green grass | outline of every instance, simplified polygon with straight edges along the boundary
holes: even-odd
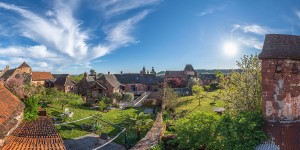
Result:
[[[86,106],[81,105],[77,106],[69,105],[64,107],[75,113],[73,117],[66,120],[64,121],[69,122],[87,117],[93,115],[100,116],[102,120],[115,124],[122,126],[123,126],[125,122],[130,122],[130,117],[134,114],[138,114],[138,113],[143,111],[145,109],[143,108],[131,108],[123,110],[117,109],[112,109],[105,113],[106,112],[101,112],[98,110],[93,110]],[[62,137],[62,138],[67,139],[79,137],[90,133],[92,132],[83,131],[81,128],[81,124],[92,124],[92,119],[87,119],[87,120],[76,122],[78,123],[72,123],[67,125],[57,126],[57,128]],[[100,134],[102,132],[107,134],[111,137],[113,137],[117,135],[121,130],[120,128],[113,126],[103,122],[99,121],[99,122],[102,126],[102,130],[96,133]],[[49,104],[47,108],[47,112],[49,116],[58,118],[61,113],[65,112],[61,109],[61,105],[57,104]],[[129,143],[133,145],[134,144],[138,141],[135,137],[135,131],[132,129],[127,130]],[[120,144],[124,144],[124,135],[123,133],[120,137],[115,140],[115,142]],[[150,117],[154,120],[155,116],[154,114]],[[146,131],[142,133],[142,137],[147,133]],[[70,126],[74,126],[71,130]]]
[[[178,105],[175,109],[175,111],[179,113],[182,112],[190,113],[195,112],[201,111],[204,112],[214,112],[213,109],[213,108],[218,107],[224,107],[224,101],[220,100],[219,95],[219,90],[211,92],[207,92],[205,98],[200,99],[200,107],[198,99],[195,98],[195,96],[188,96],[180,97],[180,99]],[[215,104],[212,103],[215,102]]]

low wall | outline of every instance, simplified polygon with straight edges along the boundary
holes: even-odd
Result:
[[[157,113],[157,115],[156,120],[153,125],[144,138],[139,141],[131,150],[147,150],[151,147],[158,144],[158,143],[163,135],[164,129],[163,124],[162,113],[161,111]]]

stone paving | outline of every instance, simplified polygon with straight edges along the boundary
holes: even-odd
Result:
[[[99,140],[98,135],[92,133],[78,138],[72,139],[64,140],[64,144],[67,150],[90,150],[102,145],[99,143],[103,143],[103,141],[99,142]],[[112,142],[107,145],[99,149],[100,150],[126,150],[126,148],[124,146],[117,144],[113,142]]]

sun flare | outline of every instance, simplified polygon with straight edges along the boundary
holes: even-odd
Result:
[[[231,42],[227,42],[223,45],[223,49],[226,55],[233,56],[237,53],[238,49],[238,45],[236,43],[229,41]]]

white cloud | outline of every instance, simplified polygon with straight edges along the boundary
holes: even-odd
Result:
[[[112,16],[121,14],[127,11],[128,11],[139,8],[155,4],[161,1],[159,0],[125,0],[127,1],[121,0],[110,0],[106,1],[101,1],[100,5],[103,10],[106,17],[110,17]]]
[[[210,14],[212,14],[214,11],[214,9],[210,8],[208,9],[203,11],[203,12],[196,14],[196,16],[204,16]]]
[[[238,42],[248,47],[253,48],[260,50],[262,50],[263,42],[257,39],[258,38],[250,37],[239,37],[237,40]]]
[[[295,12],[297,17],[300,19],[300,11],[297,11]]]
[[[137,13],[131,17],[112,22],[109,17],[102,26],[102,31],[105,33],[104,42],[92,43],[87,43],[90,39],[90,32],[81,26],[83,22],[74,17],[73,12],[76,11],[76,5],[77,1],[71,1],[67,2],[63,1],[54,1],[54,6],[52,10],[47,10],[41,15],[28,10],[22,7],[0,2],[0,8],[12,11],[22,16],[15,23],[18,29],[19,35],[32,40],[38,44],[34,46],[23,46],[13,45],[4,47],[0,46],[0,55],[10,57],[15,60],[22,58],[30,58],[29,61],[36,65],[36,68],[51,68],[55,67],[59,70],[62,68],[72,65],[78,65],[84,62],[84,67],[92,67],[89,61],[108,54],[112,51],[121,47],[137,42],[131,32],[135,29],[136,24],[146,17],[150,12],[149,8],[145,10],[144,7],[155,4],[161,0],[156,0],[143,1],[135,0],[126,1],[116,0],[112,0],[110,1],[101,1],[99,5],[102,9],[104,16],[115,16],[137,8],[143,8],[144,10]],[[13,63],[11,60],[6,62]],[[3,60],[0,65],[5,62]]]
[[[264,35],[271,32],[271,30],[265,27],[260,26],[255,24],[251,25],[246,25],[234,24],[233,27],[232,31],[231,29],[232,32],[236,30],[241,30],[246,33],[252,33],[260,35]]]

